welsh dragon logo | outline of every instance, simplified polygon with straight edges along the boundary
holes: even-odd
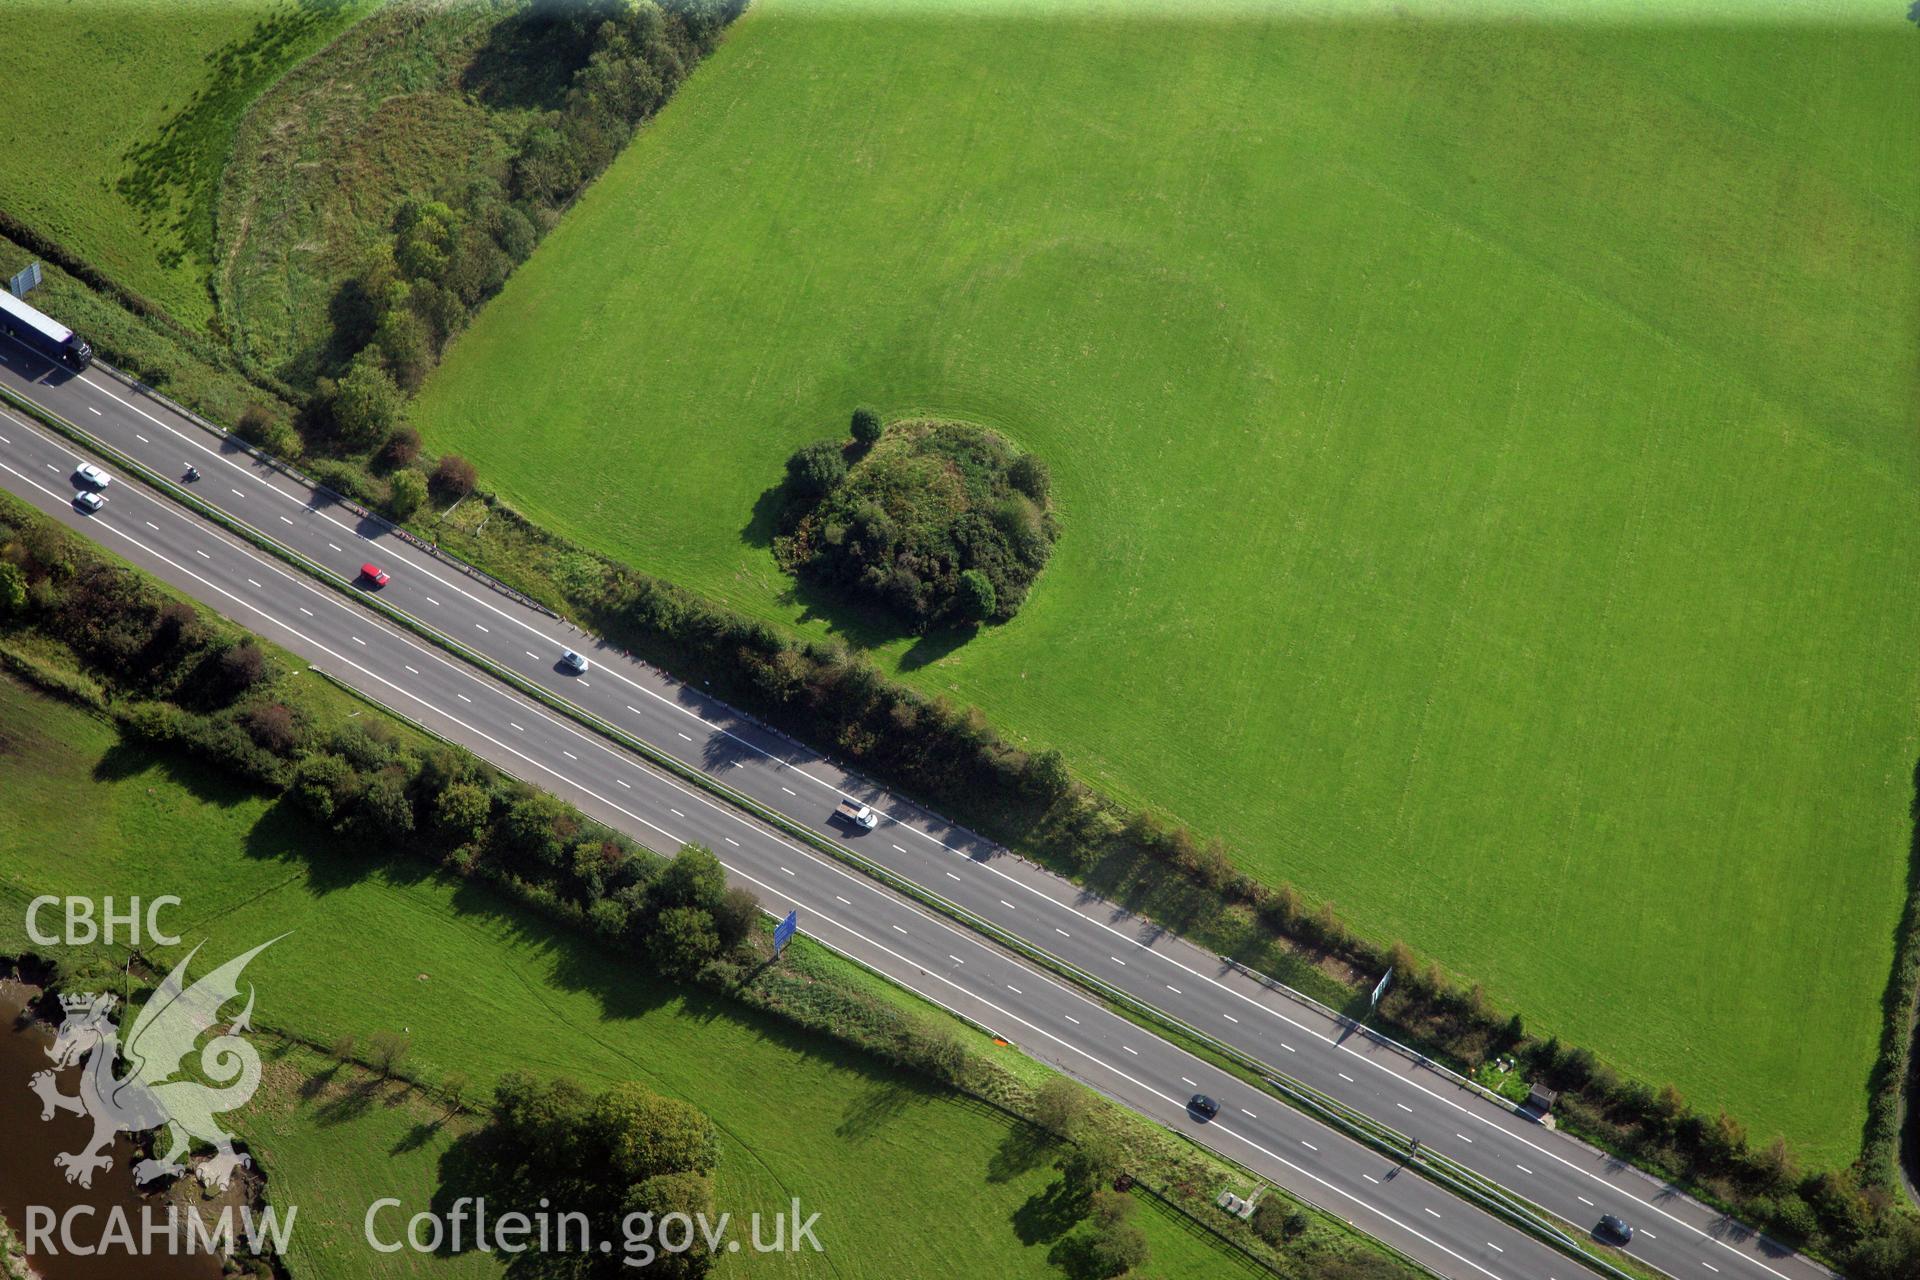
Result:
[[[255,996],[249,983],[245,1008],[227,1028],[200,1048],[201,1037],[216,1027],[220,1011],[239,996],[241,972],[277,938],[238,957],[189,986],[185,972],[200,948],[196,946],[173,970],[140,1011],[125,1039],[126,1072],[116,1074],[122,1050],[118,1026],[112,1015],[117,999],[110,994],[61,996],[65,1018],[48,1053],[55,1067],[35,1073],[29,1085],[43,1102],[43,1122],[62,1112],[91,1117],[95,1129],[85,1149],[54,1158],[68,1180],[90,1188],[94,1172],[112,1167],[111,1147],[116,1135],[170,1128],[170,1147],[162,1158],[138,1161],[132,1172],[137,1185],[187,1172],[183,1160],[195,1139],[216,1149],[198,1168],[198,1175],[207,1188],[222,1190],[251,1157],[233,1150],[233,1139],[215,1118],[246,1104],[262,1079],[259,1053],[241,1035],[249,1029]],[[69,1067],[86,1058],[76,1097],[59,1093],[54,1071]],[[197,1047],[201,1079],[188,1072]]]

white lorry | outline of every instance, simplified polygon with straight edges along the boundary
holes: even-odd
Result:
[[[873,829],[877,824],[878,818],[874,811],[868,806],[852,800],[844,800],[838,804],[835,813],[836,817],[867,830]]]

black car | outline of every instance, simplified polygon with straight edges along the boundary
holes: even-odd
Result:
[[[1634,1229],[1617,1216],[1609,1214],[1602,1217],[1597,1228],[1598,1234],[1623,1245],[1632,1241]]]
[[[1218,1115],[1219,1104],[1207,1095],[1196,1093],[1190,1100],[1188,1105],[1189,1111],[1209,1121]]]

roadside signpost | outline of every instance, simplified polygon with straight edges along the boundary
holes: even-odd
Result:
[[[42,267],[40,261],[35,261],[9,279],[8,291],[16,298],[24,299],[28,292],[42,283]]]
[[[787,916],[776,928],[774,936],[774,951],[776,958],[787,944],[797,932],[797,910],[791,910]]]
[[[1393,973],[1391,965],[1372,992],[1370,1000],[1370,1010],[1377,1009],[1380,1000],[1388,989]]]

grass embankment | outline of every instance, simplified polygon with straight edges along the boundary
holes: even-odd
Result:
[[[488,91],[487,74],[506,74],[492,38],[515,12],[511,7],[430,4],[403,0],[370,17],[317,58],[302,64],[259,98],[236,130],[232,159],[220,189],[221,246],[218,279],[222,322],[238,350],[259,366],[307,378],[330,356],[335,334],[328,308],[342,282],[361,270],[370,251],[391,236],[391,217],[405,197],[456,191],[465,178],[500,172],[528,115],[553,94]]]
[[[374,866],[289,812],[198,767],[125,744],[107,723],[0,677],[0,904],[0,952],[25,951],[24,905],[35,893],[179,895],[187,904],[170,918],[188,948],[206,938],[210,953],[231,953],[291,930],[252,966],[263,1028],[322,1045],[341,1035],[405,1029],[413,1043],[406,1068],[433,1079],[464,1071],[482,1088],[514,1067],[598,1083],[630,1078],[700,1105],[725,1133],[718,1187],[722,1208],[772,1211],[796,1194],[821,1213],[828,1256],[792,1258],[783,1274],[1052,1274],[1040,1200],[1055,1174],[1023,1154],[1022,1136],[1001,1114],[711,996],[660,984],[626,960],[585,945],[484,889],[410,866]],[[300,1205],[295,1273],[316,1276],[490,1271],[491,1261],[375,1257],[361,1244],[361,1218],[373,1198],[393,1193],[423,1207],[440,1181],[439,1159],[462,1127],[441,1123],[446,1107],[395,1083],[381,1084],[295,1044],[269,1050],[268,1084],[255,1107],[236,1118],[269,1172],[275,1203]],[[1152,1239],[1154,1273],[1173,1277],[1217,1275],[1233,1258],[1192,1237],[1178,1219],[1150,1209],[1137,1217]],[[355,700],[336,693],[343,716]]]
[[[1530,1021],[1829,1164],[1856,1155],[1902,883],[1915,738],[1914,601],[1884,586],[1911,577],[1920,293],[1920,134],[1886,125],[1920,90],[1908,23],[1846,10],[1827,21],[1559,24],[1284,19],[820,11],[775,0],[758,7],[463,336],[417,406],[430,446],[466,452],[511,502],[564,535],[801,632],[867,641],[904,678],[982,706],[1015,737],[1060,747],[1085,778],[1225,837],[1245,866],[1335,900],[1364,934],[1409,937]],[[753,513],[786,455],[861,404],[988,423],[1051,463],[1066,535],[1020,619],[959,647],[885,637],[871,620],[791,590]]]
[[[283,72],[373,7],[377,0],[232,0],[184,5],[166,0],[83,0],[79,3],[22,0],[0,7],[0,46],[7,50],[6,72],[0,80],[0,185],[0,208],[125,287],[154,300],[184,324],[201,329],[214,317],[207,277],[213,262],[214,202],[235,124],[253,98]]]

